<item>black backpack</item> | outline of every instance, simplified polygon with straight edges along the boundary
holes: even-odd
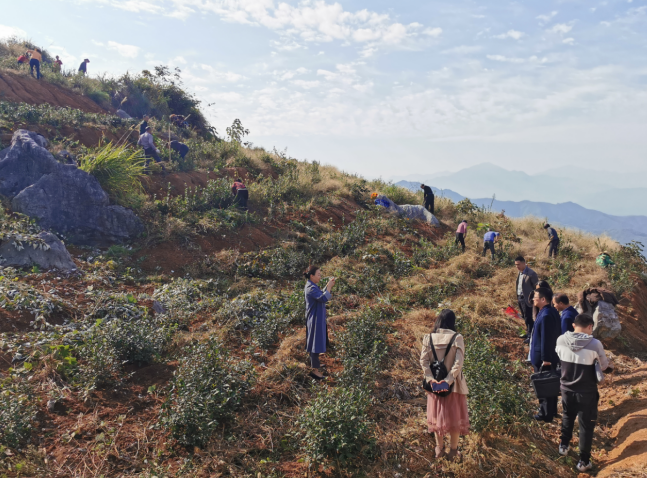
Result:
[[[430,367],[432,375],[436,381],[442,381],[447,377],[448,371],[444,363],[445,358],[451,348],[458,333],[455,333],[452,337],[446,349],[445,355],[442,361],[439,362],[432,339],[432,334],[430,334],[430,344],[435,361],[429,365]],[[449,386],[449,391],[436,392],[437,395],[443,397],[448,395],[452,392],[454,383]],[[423,378],[423,389],[432,392],[432,386]]]

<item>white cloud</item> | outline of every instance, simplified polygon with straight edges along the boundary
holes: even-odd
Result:
[[[494,38],[503,39],[511,38],[515,40],[518,40],[524,36],[526,35],[524,34],[526,33],[510,29],[508,32],[499,35],[495,35]]]
[[[191,72],[189,73],[194,81],[203,82],[210,82],[214,81],[219,82],[237,82],[245,78],[243,75],[228,71],[219,71],[209,65],[205,64],[200,64],[199,68],[207,73],[207,77],[199,77],[193,76]]]
[[[106,49],[110,50],[115,51],[120,55],[127,58],[135,58],[138,56],[140,49],[139,47],[131,45],[121,44],[114,41],[108,41]],[[95,43],[98,45],[102,45],[101,43]]]
[[[549,14],[545,14],[537,16],[536,19],[540,21],[540,23],[544,24],[550,22],[558,13],[558,11],[553,11]]]
[[[305,89],[310,89],[315,88],[320,86],[320,82],[316,80],[311,81],[301,80],[294,80],[290,83]]]
[[[27,32],[17,27],[2,25],[0,25],[0,38],[8,38],[12,37],[27,38]]]
[[[77,57],[71,54],[64,47],[53,45],[47,48],[54,56],[59,55],[60,58],[64,63],[69,61],[71,62],[77,60]]]
[[[571,37],[570,37],[562,40],[562,43],[569,45],[573,45],[575,43],[575,39]]]
[[[482,46],[474,45],[470,46],[466,45],[459,46],[448,49],[442,51],[441,54],[460,55],[467,55],[472,53],[476,53],[482,50],[483,48]]]
[[[500,62],[515,63],[524,63],[526,60],[522,58],[504,57],[506,56],[500,55],[487,55],[486,57],[491,60]]]
[[[437,27],[435,28],[428,28],[423,31],[424,34],[433,37],[437,37],[441,35],[443,31],[442,28]]]
[[[573,28],[572,25],[564,24],[555,24],[549,31],[553,33],[565,34],[570,32]]]

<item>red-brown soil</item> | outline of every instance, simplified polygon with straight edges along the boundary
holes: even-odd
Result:
[[[109,113],[88,97],[75,93],[61,87],[51,84],[44,80],[39,81],[29,76],[21,75],[6,70],[0,71],[0,100],[15,102],[19,102],[36,105],[47,103],[61,107],[67,107],[77,109],[91,113],[102,113],[104,114]]]

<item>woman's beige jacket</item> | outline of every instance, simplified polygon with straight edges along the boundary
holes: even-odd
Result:
[[[439,329],[437,333],[432,334],[433,342],[439,362],[441,361],[447,352],[447,358],[444,363],[448,371],[448,375],[445,380],[450,385],[454,383],[453,393],[457,393],[467,395],[468,391],[467,383],[462,372],[465,352],[463,336],[458,333],[451,348],[448,353],[447,346],[455,332],[447,329]],[[423,343],[420,361],[425,377],[428,382],[432,380],[433,376],[429,365],[434,362],[434,358],[429,339],[429,334],[426,334],[423,339]]]

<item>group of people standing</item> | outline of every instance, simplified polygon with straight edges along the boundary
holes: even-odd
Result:
[[[28,63],[30,68],[30,75],[38,80],[42,77],[41,70],[41,65],[43,61],[43,56],[40,48],[34,48],[28,50],[17,58],[17,63],[20,65]],[[57,54],[54,61],[52,61],[53,69],[59,72],[61,71],[63,63],[59,56]],[[87,75],[87,64],[91,61],[88,59],[84,59],[80,65],[78,71],[80,74]],[[37,74],[34,76],[34,72]]]
[[[518,272],[515,289],[521,314],[526,324],[526,333],[521,336],[530,347],[528,359],[535,371],[561,369],[562,426],[558,452],[565,456],[569,453],[576,417],[580,427],[578,470],[583,472],[592,469],[591,456],[592,439],[597,417],[598,399],[596,361],[602,371],[609,372],[611,368],[601,343],[592,336],[594,321],[591,315],[577,312],[570,304],[567,294],[554,294],[548,283],[539,280],[537,275],[526,263],[524,257],[518,256],[514,262]],[[465,355],[465,339],[456,330],[456,316],[452,310],[444,309],[437,317],[430,333],[423,337],[420,363],[424,377],[423,387],[427,396],[427,430],[435,435],[436,444],[435,457],[458,461],[462,458],[458,449],[459,437],[468,433],[470,427],[467,402],[468,386],[463,371]],[[323,289],[319,286],[322,276],[320,267],[312,265],[305,272],[306,346],[312,369],[309,376],[318,381],[326,379],[321,372],[320,354],[325,353],[329,345],[326,318],[326,303],[331,300],[335,278],[330,278]],[[552,422],[557,412],[557,398],[539,399],[539,409],[533,419],[543,422]],[[444,439],[449,434],[449,451],[446,451]]]

